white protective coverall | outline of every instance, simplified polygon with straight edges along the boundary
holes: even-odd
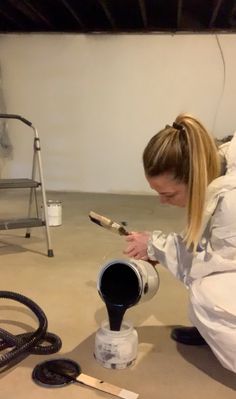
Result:
[[[221,364],[226,368],[236,373],[236,133],[230,143],[224,144],[221,149],[225,156],[227,167],[226,174],[214,180],[208,187],[206,204],[201,239],[198,249],[195,255],[187,251],[182,236],[174,233],[166,235],[159,231],[154,231],[148,244],[148,255],[151,260],[157,260],[170,271],[189,288],[189,316],[192,323],[199,331],[209,345]]]

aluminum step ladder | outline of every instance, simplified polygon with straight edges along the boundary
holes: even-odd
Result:
[[[32,128],[34,136],[33,145],[33,162],[31,179],[27,178],[0,179],[0,189],[29,189],[29,197],[28,214],[26,218],[14,219],[0,219],[0,230],[4,230],[26,228],[25,238],[30,238],[31,232],[31,228],[44,226],[46,235],[47,247],[47,253],[48,257],[53,257],[54,255],[51,243],[51,239],[50,235],[48,213],[46,196],[43,176],[41,156],[40,139],[37,130],[30,121],[19,115],[11,114],[0,114],[0,118],[9,119],[15,119],[19,120],[31,128]],[[40,217],[37,200],[37,191],[41,190],[42,202],[42,209],[44,217]],[[33,217],[33,211],[36,210],[36,217]],[[36,181],[36,176],[38,173],[38,178]]]

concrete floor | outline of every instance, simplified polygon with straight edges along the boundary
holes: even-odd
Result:
[[[39,363],[48,358],[57,358],[64,357],[73,359],[80,363],[83,372],[140,394],[140,399],[173,399],[223,398],[235,398],[236,378],[234,374],[222,368],[208,347],[189,347],[178,345],[169,338],[171,328],[175,325],[189,325],[187,314],[187,293],[183,285],[179,282],[163,267],[159,267],[161,286],[156,296],[148,302],[136,306],[127,311],[125,318],[133,322],[139,337],[138,357],[134,366],[124,370],[107,370],[97,363],[93,356],[95,334],[102,321],[107,318],[105,307],[96,290],[96,282],[99,268],[108,260],[121,257],[125,240],[91,223],[87,216],[90,210],[106,215],[118,221],[127,221],[130,230],[139,230],[164,229],[168,231],[181,229],[183,222],[183,213],[179,210],[165,206],[160,206],[155,196],[138,196],[66,193],[48,193],[48,199],[61,200],[63,205],[63,224],[59,227],[51,227],[51,232],[55,257],[50,259],[46,255],[46,244],[43,228],[34,228],[30,239],[24,239],[24,230],[1,231],[0,244],[1,289],[19,292],[35,301],[46,313],[49,324],[49,330],[59,335],[64,343],[59,354],[43,356],[31,355],[15,367],[0,374],[0,399],[47,399],[110,398],[110,395],[76,384],[61,388],[44,388],[37,385],[31,379],[32,370]],[[35,319],[27,309],[11,301],[0,300],[0,321],[2,327],[13,333],[34,329],[36,325]],[[25,210],[25,199],[22,192],[1,192],[1,218],[20,215]]]

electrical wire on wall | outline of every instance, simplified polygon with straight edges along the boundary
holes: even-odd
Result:
[[[223,97],[225,88],[226,76],[226,65],[224,56],[222,48],[218,35],[217,34],[215,35],[216,41],[220,52],[221,60],[222,58],[223,70],[223,75],[222,86],[218,102],[217,103],[215,114],[213,120],[212,131],[214,135],[214,133],[215,127],[218,115],[219,110]]]

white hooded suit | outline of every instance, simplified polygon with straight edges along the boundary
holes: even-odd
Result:
[[[223,366],[236,373],[236,133],[231,141],[220,148],[225,155],[227,166],[226,174],[214,180],[208,187],[206,206],[204,217],[201,240],[196,254],[187,251],[182,236],[174,233],[166,235],[159,231],[154,231],[148,245],[148,255],[151,260],[157,260],[169,270],[189,288],[189,316],[192,323],[199,331]]]

